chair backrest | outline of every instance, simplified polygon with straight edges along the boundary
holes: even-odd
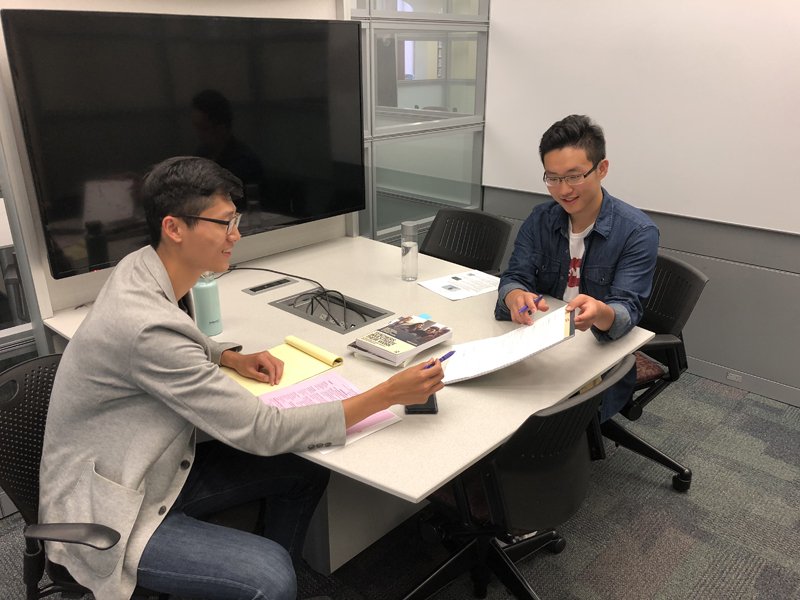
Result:
[[[57,354],[35,358],[18,364],[0,374],[0,485],[20,512],[27,525],[38,521],[39,488],[39,471],[45,426],[51,391],[56,371],[61,355]]]
[[[680,335],[694,308],[709,278],[695,267],[673,256],[666,254],[659,250],[651,294],[644,308],[644,314],[639,326],[659,334]]]
[[[487,489],[490,505],[499,505],[506,528],[533,531],[554,528],[566,521],[578,510],[588,490],[589,468],[591,461],[588,431],[597,415],[602,394],[630,371],[636,360],[630,354],[608,372],[601,383],[586,391],[530,416],[512,436],[495,454],[491,462],[497,490]],[[496,519],[501,515],[493,514]]]
[[[484,212],[459,209],[439,209],[420,247],[421,253],[459,264],[471,269],[489,272],[499,270],[506,248],[512,225],[506,220]]]

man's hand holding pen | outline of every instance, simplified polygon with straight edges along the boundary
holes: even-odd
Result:
[[[537,311],[547,311],[549,308],[542,294],[537,294],[520,289],[516,289],[508,293],[504,300],[506,305],[510,312],[512,321],[520,324],[529,325],[533,324],[533,313]]]

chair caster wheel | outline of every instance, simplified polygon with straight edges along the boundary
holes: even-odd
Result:
[[[640,405],[631,403],[622,409],[620,412],[624,417],[630,421],[636,421],[641,417],[643,413],[643,409]]]
[[[692,473],[688,469],[683,473],[674,475],[672,479],[672,483],[673,487],[676,491],[684,492],[690,489]]]
[[[566,545],[566,541],[563,537],[558,537],[548,544],[548,549],[551,553],[555,554],[559,554],[565,549]]]

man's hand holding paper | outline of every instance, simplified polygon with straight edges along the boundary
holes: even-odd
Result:
[[[585,331],[593,326],[602,331],[607,331],[612,325],[615,319],[615,314],[613,309],[603,302],[585,294],[580,294],[567,304],[566,310],[569,312],[575,311],[574,327],[581,331]]]

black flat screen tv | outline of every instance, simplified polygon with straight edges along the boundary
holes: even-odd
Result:
[[[115,265],[125,254],[148,243],[142,210],[136,201],[138,183],[151,166],[169,156],[196,155],[212,158],[242,179],[246,196],[239,204],[242,236],[364,209],[365,205],[362,106],[360,26],[357,22],[39,10],[2,10],[2,21],[9,63],[53,277],[59,279]]]

